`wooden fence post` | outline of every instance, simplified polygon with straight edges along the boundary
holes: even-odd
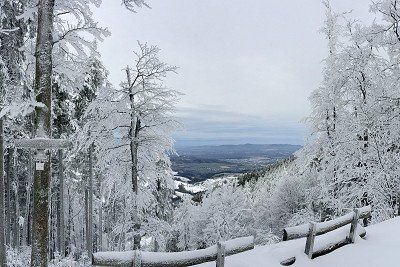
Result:
[[[309,232],[308,234],[306,243],[305,248],[305,254],[307,254],[308,258],[312,259],[314,243],[316,232],[316,223],[314,222],[310,222],[309,227]]]
[[[218,242],[217,245],[217,254],[216,267],[224,267],[225,259],[225,245],[220,242]]]
[[[139,250],[135,250],[134,253],[133,266],[131,267],[141,267],[142,263],[141,254]]]
[[[356,208],[352,211],[354,211],[353,220],[352,220],[350,229],[349,238],[350,243],[354,243],[356,236],[359,216],[360,212],[358,208]]]

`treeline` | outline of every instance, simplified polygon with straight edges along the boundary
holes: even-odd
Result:
[[[248,183],[254,183],[258,181],[259,179],[264,177],[269,173],[288,163],[293,161],[294,160],[294,156],[290,156],[290,157],[279,160],[273,163],[269,164],[261,169],[246,173],[243,174],[238,177],[238,182],[237,180],[238,185],[243,186],[244,186]]]

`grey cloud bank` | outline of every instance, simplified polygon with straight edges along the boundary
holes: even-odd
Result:
[[[218,107],[205,107],[198,108],[190,108],[180,109],[178,113],[179,118],[185,124],[185,129],[174,136],[177,141],[177,146],[213,145],[253,143],[254,144],[279,143],[302,144],[305,133],[305,129],[303,125],[296,122],[291,122],[286,121],[282,123],[278,121],[268,120],[262,117],[247,115],[239,113],[223,111],[219,110]]]

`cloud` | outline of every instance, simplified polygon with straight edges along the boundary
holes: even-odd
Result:
[[[101,8],[95,10],[95,17],[112,31],[112,36],[98,45],[105,65],[110,71],[109,79],[116,86],[126,77],[122,68],[128,64],[133,64],[133,50],[137,49],[137,40],[158,45],[162,50],[161,57],[170,64],[179,66],[178,75],[172,75],[165,80],[165,84],[184,93],[179,104],[181,118],[186,125],[187,130],[176,135],[179,145],[182,141],[233,143],[241,142],[278,143],[284,142],[301,144],[305,135],[305,126],[298,122],[311,113],[308,97],[313,89],[318,88],[321,81],[322,60],[328,53],[325,38],[319,31],[324,21],[324,9],[321,1],[309,0],[281,0],[277,1],[255,0],[251,1],[235,0],[206,0],[200,1],[166,0],[151,0],[152,9],[143,9],[135,15],[116,4],[114,0],[104,0]],[[361,20],[372,17],[368,12],[369,0],[331,0],[333,8],[342,11],[354,10],[353,15]]]
[[[251,143],[279,143],[302,144],[305,134],[305,126],[297,122],[270,120],[257,116],[235,112],[223,111],[219,106],[203,106],[196,108],[183,108],[178,111],[178,117],[184,124],[185,130],[176,134],[175,138],[177,142],[177,146],[213,144],[228,144]]]

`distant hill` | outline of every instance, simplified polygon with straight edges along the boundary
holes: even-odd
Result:
[[[243,144],[239,145],[200,146],[181,147],[177,149],[178,156],[172,156],[172,168],[181,176],[187,177],[194,182],[201,181],[223,174],[241,173],[248,172],[260,169],[271,163],[281,159],[290,157],[293,153],[302,147],[298,145],[282,144]]]
[[[188,147],[178,148],[178,155],[183,156],[189,155],[193,157],[203,158],[210,159],[210,158],[217,159],[242,159],[254,157],[262,157],[279,158],[292,155],[296,151],[302,147],[300,145],[280,144],[242,144],[238,145],[230,145],[208,146],[194,146]]]

